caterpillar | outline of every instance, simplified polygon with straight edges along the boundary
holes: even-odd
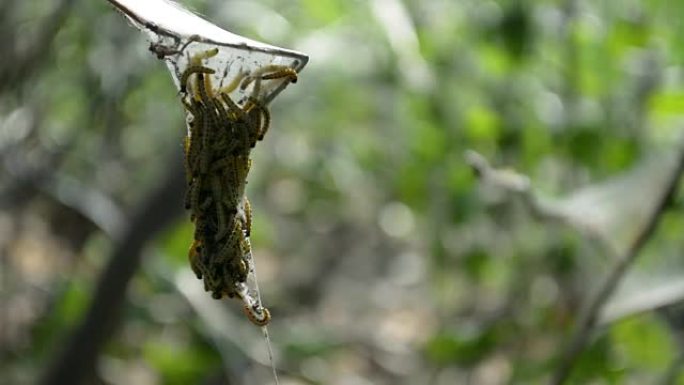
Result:
[[[188,61],[188,66],[180,76],[181,101],[188,115],[189,129],[183,143],[184,165],[188,187],[185,206],[195,227],[194,237],[188,252],[190,265],[197,278],[203,280],[205,291],[210,292],[213,298],[239,298],[245,303],[244,310],[249,320],[260,327],[269,323],[271,316],[269,310],[250,297],[246,288],[247,275],[253,268],[249,237],[251,232],[251,206],[244,194],[248,174],[251,164],[250,153],[256,142],[262,140],[270,125],[270,112],[260,98],[262,80],[286,79],[291,82],[296,82],[297,72],[288,67],[273,65],[264,66],[252,72],[242,71],[224,87],[213,89],[211,76],[217,71],[201,62],[218,54],[218,48],[194,54]],[[243,105],[234,102],[229,93],[239,88],[244,91],[252,83],[253,88]]]

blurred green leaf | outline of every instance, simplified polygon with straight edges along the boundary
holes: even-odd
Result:
[[[624,365],[628,367],[637,367],[653,371],[655,373],[661,372],[669,365],[677,351],[673,339],[672,334],[667,328],[663,321],[651,316],[641,316],[628,319],[618,323],[613,328],[611,334],[614,338],[617,349],[625,361]]]
[[[343,345],[337,342],[322,337],[317,339],[312,336],[301,337],[299,340],[292,340],[287,342],[284,347],[285,356],[292,360],[297,361],[312,357],[323,357],[343,347]]]
[[[180,221],[158,237],[160,244],[165,256],[169,257],[171,264],[177,267],[188,265],[188,251],[194,238],[194,227],[189,219]]]
[[[684,92],[680,91],[671,91],[669,92],[660,92],[652,95],[649,100],[649,111],[656,116],[669,115],[680,115],[684,114]]]
[[[169,341],[157,340],[151,340],[144,344],[142,354],[146,362],[154,368],[161,374],[163,383],[170,385],[178,385],[192,383],[196,383],[201,379],[209,374],[212,369],[219,370],[221,363],[220,356],[214,350],[201,346],[176,345]]]
[[[616,363],[612,350],[611,339],[606,336],[602,336],[583,352],[579,359],[569,382],[577,385],[584,384],[594,380],[600,379],[609,384],[622,384],[625,376],[627,374],[625,368]]]
[[[497,336],[494,329],[489,329],[483,330],[453,331],[443,332],[432,337],[425,345],[425,351],[428,359],[438,365],[442,366],[452,364],[467,366],[471,366],[477,363],[481,360],[494,349],[497,343]]]

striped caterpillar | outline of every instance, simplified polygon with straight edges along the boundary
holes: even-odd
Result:
[[[264,136],[270,124],[270,113],[260,98],[261,82],[266,80],[285,79],[295,83],[298,74],[291,68],[277,65],[267,65],[251,73],[242,72],[227,86],[214,90],[210,77],[217,71],[203,65],[202,61],[217,55],[218,50],[214,48],[192,56],[189,65],[180,76],[180,85],[183,105],[190,116],[188,133],[183,144],[185,158],[184,163],[188,183],[185,204],[195,228],[193,241],[188,254],[191,267],[198,278],[203,280],[205,290],[211,292],[213,298],[240,298],[245,304],[244,309],[249,319],[258,326],[265,326],[270,321],[270,311],[249,296],[246,284],[248,274],[254,270],[249,239],[251,228],[251,207],[245,195],[246,179],[251,166],[250,151]],[[238,88],[244,90],[252,83],[252,91],[241,107],[228,94]]]

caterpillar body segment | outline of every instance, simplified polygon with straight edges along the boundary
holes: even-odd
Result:
[[[243,309],[249,320],[256,325],[262,327],[267,325],[270,321],[271,317],[270,312],[267,308],[263,307],[256,309],[252,306],[244,305]]]
[[[196,74],[214,74],[215,72],[213,69],[205,67],[201,65],[192,65],[185,70],[181,76],[180,81],[180,90],[183,94],[187,93],[188,86],[188,81],[191,75]],[[201,80],[202,84],[204,85],[204,80]]]

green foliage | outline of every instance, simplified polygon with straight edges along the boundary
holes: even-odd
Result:
[[[482,330],[455,332],[446,332],[435,335],[426,345],[426,354],[429,360],[438,365],[444,365],[453,364],[465,366],[472,366],[489,354],[491,354],[497,343],[498,337],[494,329]]]
[[[177,385],[195,382],[199,378],[203,377],[212,370],[219,368],[221,363],[219,358],[212,350],[205,346],[180,346],[161,340],[157,341],[151,340],[146,343],[141,350],[145,361],[159,373],[163,373],[162,383],[170,385]]]
[[[159,242],[164,253],[168,258],[172,265],[177,268],[184,266],[188,263],[188,251],[190,247],[189,239],[192,239],[194,229],[190,221],[184,221],[169,229],[169,231],[161,236]]]
[[[665,171],[666,155],[681,134],[684,114],[684,2],[663,0],[612,2],[481,0],[447,1],[404,0],[198,1],[185,2],[234,32],[306,52],[312,59],[296,83],[289,86],[271,105],[272,127],[256,148],[247,187],[255,217],[251,238],[264,304],[272,310],[270,330],[283,383],[474,384],[536,384],[548,381],[585,302],[615,261],[586,234],[601,226],[638,224],[638,213],[658,192],[650,182],[625,190],[618,179],[652,157],[664,165],[651,173]],[[10,84],[21,76],[2,67],[30,68],[32,72],[10,88],[0,81],[0,195],[9,207],[0,212],[2,319],[11,333],[0,333],[0,383],[31,384],[87,308],[93,287],[119,233],[101,225],[131,216],[141,198],[168,170],[167,154],[182,154],[180,139],[186,131],[183,110],[166,66],[147,51],[147,42],[104,2],[79,2],[33,63],[22,63],[17,57],[27,47],[40,45],[33,32],[45,24],[50,2],[10,5],[0,13],[0,35],[4,34],[0,79]],[[130,286],[119,329],[103,354],[149,373],[142,385],[225,382],[229,373],[237,383],[269,383],[261,332],[245,321],[238,304],[212,300],[188,269],[188,251],[194,232],[187,214],[146,247],[144,267]],[[660,312],[648,313],[602,325],[574,368],[570,384],[651,384],[664,373],[682,350]],[[613,300],[630,299],[682,278],[682,192]],[[594,191],[590,204],[568,208],[588,225],[583,233],[530,212],[523,197],[488,188],[462,158],[468,148],[483,154],[493,166],[526,174],[538,195],[553,202],[572,199],[576,191]],[[615,180],[618,192],[601,189]]]
[[[611,333],[616,343],[616,349],[622,357],[622,365],[627,368],[638,366],[655,373],[659,373],[663,372],[674,357],[677,348],[675,345],[670,332],[664,322],[651,316],[643,316],[618,323],[613,329]]]
[[[611,351],[611,343],[607,337],[600,337],[592,345],[592,346],[583,353],[571,378],[570,383],[580,384],[584,384],[590,381],[600,379],[609,384],[620,384],[624,382],[625,368],[614,368],[615,362],[612,356]]]
[[[334,342],[324,337],[315,338],[315,336],[303,336],[296,340],[293,340],[288,343],[284,344],[283,350],[286,356],[290,360],[297,362],[308,358],[315,357],[323,358],[335,352],[343,346],[339,343]]]

